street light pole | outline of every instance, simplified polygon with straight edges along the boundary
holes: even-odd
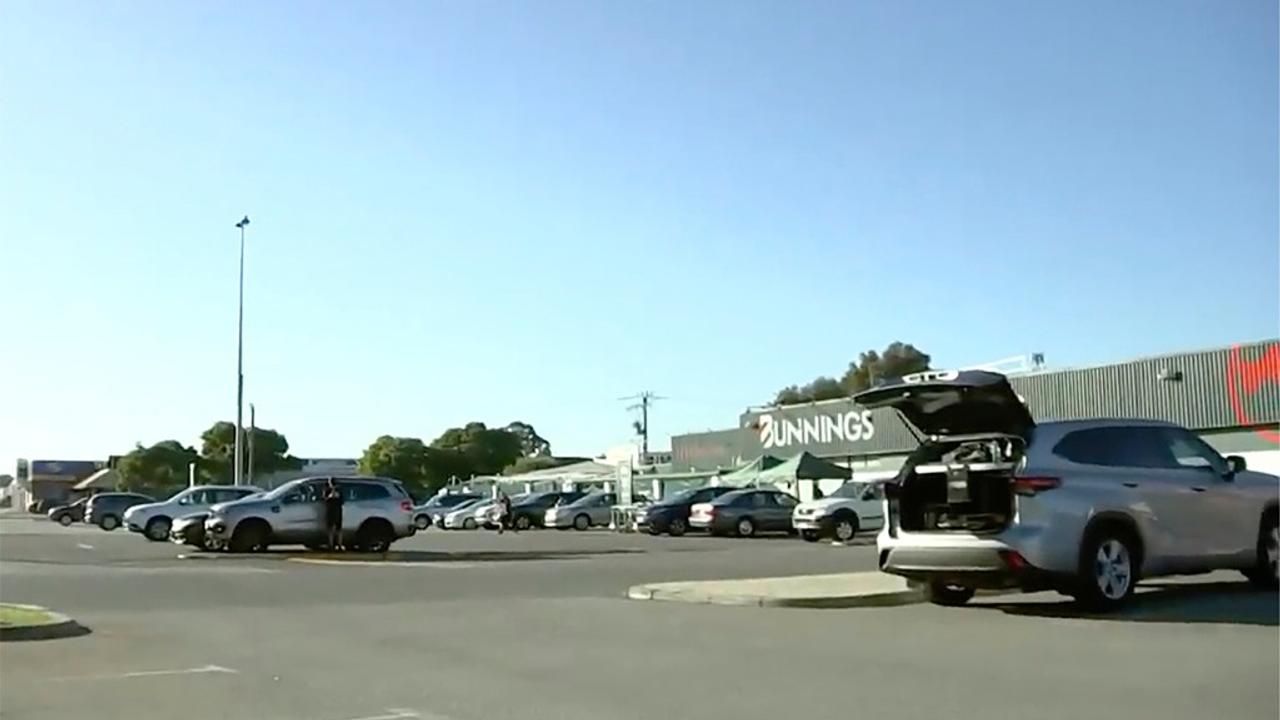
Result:
[[[234,464],[233,481],[235,485],[241,485],[243,477],[243,445],[242,441],[243,433],[242,421],[244,377],[243,369],[244,273],[245,231],[250,219],[246,216],[235,225],[240,231],[239,283],[238,330],[237,355],[237,396],[234,453]]]

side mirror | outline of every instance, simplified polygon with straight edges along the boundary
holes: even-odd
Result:
[[[1232,476],[1247,469],[1247,462],[1242,456],[1232,455],[1226,458],[1228,469],[1228,475]]]

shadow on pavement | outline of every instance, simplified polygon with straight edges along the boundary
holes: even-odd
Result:
[[[997,609],[1009,614],[1031,616],[1067,618],[1120,622],[1208,623],[1268,626],[1280,626],[1280,606],[1275,592],[1257,590],[1245,582],[1186,583],[1153,581],[1140,585],[1130,607],[1116,613],[1104,614],[1091,614],[1083,611],[1070,600],[1046,603],[1028,602],[998,602],[977,604],[973,607]]]
[[[261,553],[234,555],[245,558],[291,558],[336,561],[368,562],[373,561],[389,563],[458,562],[468,563],[582,559],[587,557],[632,554],[643,554],[645,550],[635,549],[582,549],[557,551],[391,551],[383,554],[354,552],[304,551],[280,549]]]

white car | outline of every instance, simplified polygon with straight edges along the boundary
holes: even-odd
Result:
[[[477,513],[486,511],[494,505],[493,499],[478,499],[459,506],[444,514],[439,526],[445,529],[463,529],[470,530],[475,529],[482,523],[477,518]]]
[[[884,525],[883,496],[878,485],[851,480],[829,496],[823,498],[800,503],[793,512],[792,523],[806,541],[814,542],[823,537],[831,537],[840,542],[849,542],[858,532],[878,529]]]
[[[207,485],[192,487],[179,492],[163,502],[147,503],[133,506],[124,513],[123,520],[129,530],[144,534],[149,540],[162,541],[168,539],[172,522],[176,518],[206,511],[214,504],[238,500],[263,491],[259,488],[245,485],[234,486],[226,485]]]

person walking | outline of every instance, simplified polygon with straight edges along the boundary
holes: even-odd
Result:
[[[325,517],[329,548],[335,551],[345,550],[342,540],[342,530],[343,520],[342,516],[343,504],[343,497],[333,478],[329,478],[323,497],[325,508]]]
[[[499,497],[497,502],[498,518],[498,534],[503,534],[507,525],[510,521],[511,507],[511,502],[509,497],[503,492],[499,490]]]

